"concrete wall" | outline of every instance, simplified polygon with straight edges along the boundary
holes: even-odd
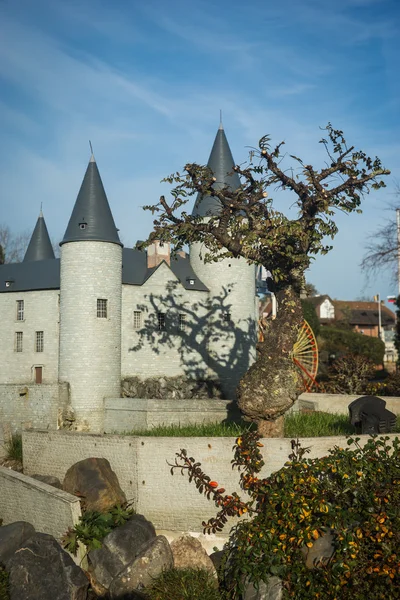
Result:
[[[42,366],[43,383],[58,382],[59,309],[59,290],[45,290],[40,291],[18,292],[0,294],[0,313],[1,317],[0,334],[0,383],[20,383],[29,384],[34,381],[35,372],[34,366]],[[44,345],[43,352],[36,352],[35,341],[36,331],[44,331]],[[15,332],[23,332],[22,352],[15,352]],[[17,320],[17,300],[24,300],[24,320]]]
[[[128,398],[105,399],[105,420],[104,429],[105,433],[122,433],[142,429],[146,430],[159,425],[185,425],[220,422],[227,420],[240,419],[240,414],[238,408],[231,400],[203,400],[199,399],[187,400],[167,400]]]
[[[122,376],[138,376],[142,378],[180,375],[185,374],[192,379],[203,378],[207,375],[207,342],[205,334],[209,309],[208,304],[208,292],[186,290],[168,267],[164,262],[142,286],[124,285],[122,292]],[[166,313],[166,328],[162,331],[158,330],[157,312]],[[142,325],[141,329],[134,329],[133,318],[134,311],[141,311]],[[186,323],[184,331],[179,329],[179,314],[185,314]]]
[[[361,397],[363,395],[348,395],[330,394],[308,393],[303,393],[295,403],[292,410],[298,410],[302,408],[309,408],[314,410],[336,414],[348,414],[348,406],[352,401]],[[386,403],[386,408],[395,414],[400,415],[400,397],[383,397],[382,398]]]
[[[31,523],[37,531],[53,535],[56,539],[60,539],[69,527],[73,527],[78,521],[81,514],[80,503],[77,497],[31,478],[25,475],[6,468],[0,467],[0,516],[3,520],[3,525],[22,520]]]
[[[63,409],[67,407],[69,403],[68,384],[31,384],[27,385],[5,384],[0,384],[0,437],[7,441],[11,433],[27,428],[37,428],[53,430],[57,429],[59,416]]]
[[[118,477],[122,488],[129,499],[133,499],[135,509],[152,521],[157,529],[180,531],[202,531],[201,523],[215,514],[215,506],[198,493],[194,485],[189,483],[186,475],[182,477],[178,469],[172,477],[170,470],[175,458],[175,453],[184,448],[201,463],[206,473],[229,492],[239,491],[237,471],[231,469],[233,438],[170,438],[99,435],[58,431],[52,432],[27,431],[23,433],[24,467],[27,474],[35,472],[54,475],[62,479],[70,466],[77,461],[92,456],[107,458]],[[266,476],[282,467],[291,451],[290,439],[264,439],[263,455],[265,462],[262,475]],[[300,441],[303,445],[311,448],[310,458],[327,455],[329,449],[336,445],[346,447],[346,438],[341,436],[325,438],[306,438]],[[368,436],[361,436],[367,442]],[[391,433],[390,438],[397,437]]]

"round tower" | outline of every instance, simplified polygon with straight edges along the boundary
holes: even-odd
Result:
[[[71,405],[75,413],[75,426],[78,430],[103,431],[103,402],[105,397],[119,397],[121,374],[121,307],[122,285],[122,247],[96,163],[92,154],[66,232],[61,243],[60,298],[60,329],[59,380],[70,384]]]
[[[193,243],[190,248],[190,261],[194,271],[210,291],[210,303],[209,346],[209,375],[219,380],[227,397],[235,400],[235,392],[239,381],[255,359],[256,351],[256,328],[258,317],[258,304],[256,294],[256,270],[254,265],[250,265],[242,258],[227,258],[217,262],[206,263],[203,258],[208,250],[199,243]],[[240,178],[232,170],[235,165],[224,130],[221,124],[216,136],[207,166],[213,171],[216,181],[215,186],[220,189],[226,186],[236,190],[240,185]],[[206,219],[220,211],[220,201],[214,196],[197,197],[192,214]]]

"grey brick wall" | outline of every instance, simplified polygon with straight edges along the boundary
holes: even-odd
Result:
[[[187,476],[182,476],[178,470],[171,476],[169,463],[173,463],[177,451],[184,448],[201,463],[206,473],[229,492],[239,491],[237,471],[231,469],[233,438],[162,438],[97,435],[80,433],[27,431],[23,433],[24,465],[27,473],[39,472],[64,477],[66,471],[74,462],[90,456],[106,457],[115,471],[128,498],[134,498],[136,510],[152,521],[157,529],[181,531],[202,531],[201,522],[215,515],[215,507],[205,498],[199,494],[193,484],[189,484]],[[291,451],[290,439],[264,439],[262,451],[265,462],[262,475],[266,476],[282,467]],[[306,438],[299,441],[311,449],[310,457],[325,456],[334,445],[346,447],[346,437]],[[366,442],[370,436],[362,436],[362,441]],[[393,439],[396,435],[392,433],[389,437]],[[234,520],[228,524],[228,531]]]
[[[31,478],[15,471],[0,467],[0,518],[4,520],[4,525],[21,520],[31,523],[37,531],[52,535],[59,540],[68,529],[77,523],[81,514],[80,503],[77,497]]]

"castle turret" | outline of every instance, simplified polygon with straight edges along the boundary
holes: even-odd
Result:
[[[29,262],[50,259],[54,259],[55,257],[45,221],[41,210],[27,249],[24,257],[23,262]]]
[[[122,246],[93,154],[88,166],[61,245],[60,300],[60,332],[59,381],[70,383],[71,405],[75,412],[76,429],[99,432],[103,431],[103,401],[105,397],[120,397],[121,359],[121,302],[122,280]]]
[[[255,266],[248,264],[243,258],[227,258],[217,262],[208,263],[204,262],[204,255],[208,250],[199,243],[192,243],[190,250],[190,261],[195,272],[210,290],[211,321],[209,335],[209,364],[210,376],[219,379],[228,398],[235,399],[235,391],[240,379],[255,359],[256,327],[257,320],[256,309]],[[218,190],[228,185],[233,190],[240,186],[239,176],[231,171],[235,164],[222,124],[217,133],[207,166],[213,171],[216,181],[215,186]],[[221,203],[215,196],[198,196],[192,213],[205,219],[219,213]]]

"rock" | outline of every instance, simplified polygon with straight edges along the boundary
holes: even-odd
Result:
[[[136,514],[132,516],[124,525],[115,529],[104,538],[102,547],[89,552],[88,557],[89,571],[92,583],[97,588],[101,586],[106,589],[110,587],[112,580],[146,548],[150,542],[156,540],[156,533],[154,527],[150,521],[146,520],[144,516]]]
[[[126,497],[119,484],[116,474],[112,470],[109,461],[103,458],[88,458],[72,465],[65,475],[63,486],[63,490],[82,498],[86,510],[93,510],[101,512],[105,512],[115,505],[122,505],[126,503]]]
[[[123,379],[121,387],[123,397],[128,397],[148,399],[195,399],[224,398],[221,388],[221,386],[217,381],[188,379],[184,376],[172,377],[149,378],[144,380],[137,377],[130,377]]]
[[[58,489],[62,489],[62,485],[60,481],[57,477],[49,475],[45,475],[35,474],[30,476],[31,477],[46,484],[54,487]]]
[[[0,564],[6,564],[8,560],[12,557],[14,553],[22,547],[28,539],[32,537],[35,533],[35,528],[30,523],[23,521],[19,521],[0,527]]]
[[[259,585],[258,591],[252,583],[247,584],[244,591],[243,596],[243,600],[282,600],[282,582],[280,578],[275,576],[271,576],[267,582],[261,581]]]
[[[324,534],[316,540],[311,548],[303,547],[302,550],[303,555],[307,568],[312,569],[310,570],[320,567],[325,566],[329,563],[333,556],[335,551],[335,542],[336,536],[332,531]]]
[[[215,569],[218,573],[222,563],[225,554],[225,550],[218,550],[220,551],[216,551],[209,555],[209,557],[213,564]]]
[[[206,569],[216,577],[218,576],[212,560],[204,549],[199,540],[189,535],[179,537],[171,543],[171,549],[174,560],[174,567],[178,569],[195,568],[199,568]]]
[[[173,557],[171,549],[167,539],[163,536],[159,536],[154,540],[150,541],[138,557],[135,558],[111,583],[109,590],[111,600],[116,600],[136,590],[140,591],[151,584],[155,578],[159,576],[164,570],[170,570],[173,566]]]
[[[83,571],[75,564],[69,554],[63,550],[55,538],[47,534],[37,533],[28,540],[20,550],[13,555],[6,565],[9,573],[10,591],[10,600],[85,600],[89,582]]]

